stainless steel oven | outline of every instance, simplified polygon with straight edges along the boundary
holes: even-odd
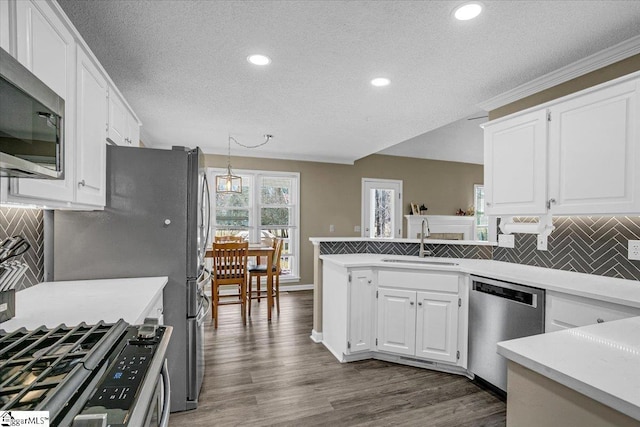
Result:
[[[64,178],[64,116],[65,104],[63,99],[41,81],[7,52],[0,48],[0,176],[60,179]]]
[[[114,324],[79,325],[71,327],[63,325],[53,328],[42,327],[32,331],[21,329],[7,333],[0,331],[0,411],[48,411],[50,425],[63,427],[110,426],[142,426],[167,427],[169,416],[170,384],[165,355],[172,331],[171,327],[148,324],[132,327],[122,320]]]

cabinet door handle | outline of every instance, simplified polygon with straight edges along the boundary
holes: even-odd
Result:
[[[551,205],[556,203],[556,199],[554,198],[552,198],[548,200],[547,205],[547,209],[551,209]]]
[[[491,206],[493,204],[490,202],[485,202],[486,207],[487,206]]]
[[[597,323],[604,323],[604,319],[600,318],[597,318]]]
[[[370,284],[372,283],[372,280],[368,280],[367,283]]]
[[[418,302],[418,306],[422,306],[422,302]]]
[[[83,187],[87,184],[85,184],[85,181],[84,179],[78,182],[79,187],[80,186],[84,186]]]
[[[412,301],[410,301],[410,305],[413,306],[414,304],[414,302]]]

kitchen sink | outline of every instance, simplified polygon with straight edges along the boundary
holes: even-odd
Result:
[[[434,260],[422,259],[411,260],[401,259],[390,258],[386,258],[381,260],[383,261],[381,262],[402,263],[429,265],[453,266],[457,266],[458,264],[457,262],[445,261]]]

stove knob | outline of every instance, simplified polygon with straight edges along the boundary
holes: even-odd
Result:
[[[84,414],[78,415],[74,418],[72,423],[72,427],[107,427],[107,416],[106,412],[101,414]]]
[[[147,340],[152,339],[156,336],[157,325],[145,324],[138,326],[137,334],[137,338],[141,340]]]

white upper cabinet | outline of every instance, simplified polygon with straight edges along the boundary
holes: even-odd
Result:
[[[555,214],[575,214],[586,213],[601,214],[640,213],[640,123],[638,105],[640,80],[634,80],[603,89],[557,105],[550,108],[549,137],[549,186],[550,210]]]
[[[77,203],[105,206],[106,154],[107,81],[94,64],[88,55],[79,46],[78,50],[77,73],[78,132],[77,130],[78,141],[76,155]]]
[[[140,125],[136,118],[131,114],[129,114],[128,122],[129,136],[129,145],[136,147],[140,147]]]
[[[546,207],[546,140],[547,126],[546,113],[543,109],[486,126],[484,134],[485,147],[484,184],[485,185],[486,215],[517,214],[544,214]]]
[[[118,95],[115,91],[111,90],[109,94],[108,133],[108,137],[110,141],[117,145],[128,145],[125,140],[126,140],[128,134],[127,113],[126,108]]]
[[[65,100],[64,149],[64,180],[10,179],[10,197],[12,201],[19,201],[23,198],[73,203],[75,178],[74,173],[75,145],[75,77],[76,45],[72,34],[45,2],[31,1],[16,1],[17,60]]]
[[[139,136],[140,134],[139,125],[134,115],[129,110],[117,92],[111,88],[109,92],[109,120],[108,137],[111,142],[120,146],[139,146]]]
[[[548,213],[556,215],[629,214],[640,214],[640,112],[638,108],[640,97],[640,72],[637,72],[506,118],[485,125],[485,187],[486,211],[488,215],[542,215]]]
[[[139,145],[140,124],[102,68],[57,3],[43,0],[0,0],[0,46],[11,54],[38,78],[65,100],[64,132],[64,180],[9,178],[0,178],[0,203],[29,204],[51,208],[76,209],[99,209],[105,206],[106,162],[107,137],[118,139],[115,135],[120,132],[120,145]],[[116,101],[113,109],[110,100]]]

